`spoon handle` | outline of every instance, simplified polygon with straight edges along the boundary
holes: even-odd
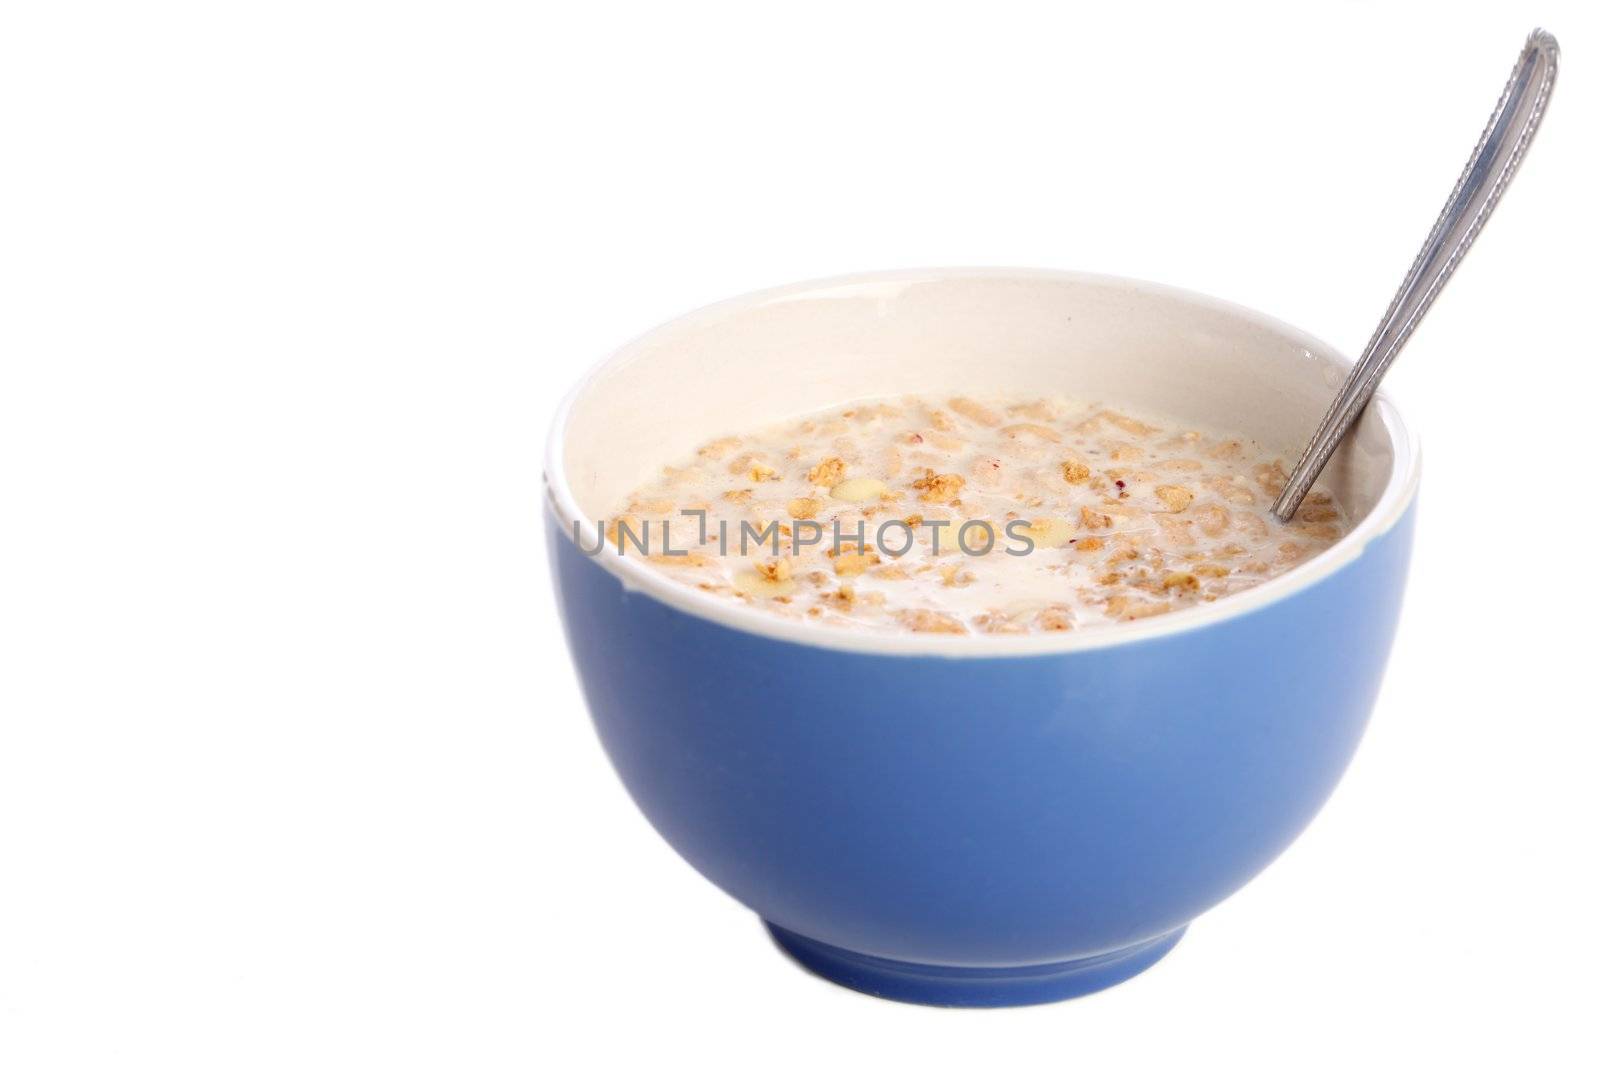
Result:
[[[1339,391],[1273,507],[1273,513],[1281,522],[1291,519],[1314,482],[1373,395],[1383,375],[1433,303],[1493,211],[1514,174],[1542,118],[1557,75],[1559,48],[1554,36],[1537,28],[1529,37],[1505,89],[1475,150],[1383,319]]]

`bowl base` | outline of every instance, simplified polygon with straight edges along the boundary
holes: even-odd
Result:
[[[1096,956],[1055,963],[1009,968],[961,967],[919,964],[866,955],[831,946],[767,923],[767,929],[779,947],[801,966],[824,978],[857,991],[894,1000],[927,1005],[959,1007],[1003,1007],[1047,1003],[1089,994],[1119,983],[1147,969],[1163,957],[1184,934],[1186,926],[1137,945]]]

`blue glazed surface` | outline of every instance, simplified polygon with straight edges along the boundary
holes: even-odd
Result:
[[[674,848],[709,879],[782,930],[833,949],[928,968],[1016,968],[1058,965],[1163,939],[1244,884],[1297,836],[1325,801],[1352,756],[1376,696],[1398,615],[1411,542],[1414,502],[1399,522],[1332,575],[1254,610],[1180,632],[1097,648],[1017,658],[953,658],[853,653],[784,641],[723,626],[632,591],[577,548],[551,516],[548,538],[559,600],[588,705],[605,749],[639,807]],[[964,998],[918,980],[911,989],[869,990],[932,1003],[1025,1003],[1041,996]],[[1138,966],[1062,996],[1118,981],[1160,957],[1157,951]]]
[[[958,1007],[1005,1007],[1052,1002],[1101,990],[1142,972],[1166,955],[1186,931],[1184,927],[1144,943],[1100,955],[1058,963],[1007,968],[968,968],[915,964],[864,955],[826,945],[767,924],[775,943],[796,962],[824,978],[869,994],[930,1005]]]

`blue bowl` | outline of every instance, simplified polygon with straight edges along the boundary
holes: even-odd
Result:
[[[551,567],[573,657],[604,749],[645,816],[690,864],[764,920],[778,945],[809,969],[855,990],[939,1005],[1018,1005],[1081,995],[1126,979],[1166,954],[1192,919],[1242,886],[1297,837],[1327,798],[1351,758],[1374,702],[1399,612],[1413,525],[1418,451],[1387,400],[1376,401],[1324,479],[1360,516],[1351,534],[1298,569],[1247,592],[1183,612],[1099,630],[1018,638],[862,635],[764,615],[674,582],[634,559],[595,553],[593,521],[660,465],[712,435],[867,396],[910,392],[1068,391],[1238,430],[1290,453],[1310,431],[1348,364],[1320,342],[1248,310],[1143,282],[1036,271],[912,271],[811,283],[718,304],[646,335],[603,364],[567,400],[553,429],[547,476]]]

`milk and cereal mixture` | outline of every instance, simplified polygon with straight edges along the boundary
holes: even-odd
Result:
[[[717,438],[631,495],[623,512],[602,523],[608,550],[639,556],[686,584],[772,613],[844,627],[937,634],[1013,634],[1080,629],[1160,615],[1256,586],[1325,549],[1347,530],[1346,516],[1329,494],[1313,492],[1290,525],[1277,524],[1268,509],[1285,481],[1284,457],[1263,453],[1251,442],[1061,398],[1013,400],[909,397],[845,407],[758,432]]]

